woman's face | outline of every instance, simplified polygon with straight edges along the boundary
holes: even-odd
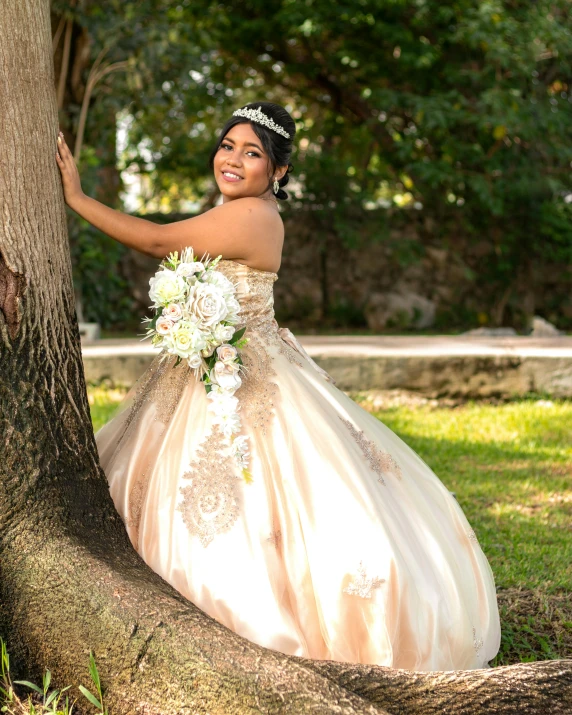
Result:
[[[271,165],[267,154],[263,149],[262,144],[249,123],[241,123],[231,128],[222,141],[214,159],[214,169],[215,179],[223,197],[223,202],[249,196],[273,195],[268,183],[275,177],[269,177]],[[273,174],[279,179],[283,174],[282,168],[278,168]]]

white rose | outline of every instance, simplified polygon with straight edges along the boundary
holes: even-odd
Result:
[[[163,306],[173,302],[184,300],[187,291],[187,287],[184,279],[173,271],[167,269],[163,269],[155,274],[149,281],[150,287],[149,295],[154,304]]]
[[[219,271],[213,270],[209,270],[202,279],[204,282],[217,287],[222,291],[224,295],[234,295],[236,290],[234,284],[223,274]]]
[[[187,278],[204,271],[204,265],[200,262],[185,262],[178,265],[176,271],[177,275]]]
[[[197,283],[190,288],[187,303],[187,308],[189,312],[203,328],[209,328],[213,326],[226,318],[228,311],[226,302],[220,290],[215,287],[205,283]]]
[[[231,323],[235,323],[238,322],[238,314],[241,309],[239,303],[234,296],[227,296],[226,299],[227,315],[226,320]]]
[[[177,303],[171,303],[163,309],[162,314],[168,318],[172,321],[175,322],[182,318],[183,313],[181,305]]]
[[[236,363],[224,363],[219,360],[215,364],[210,373],[211,382],[217,384],[224,389],[229,390],[234,392],[243,383],[238,373],[239,367]]]
[[[248,441],[248,437],[243,435],[238,435],[233,440],[231,446],[231,454],[241,468],[247,468],[249,459]]]
[[[174,328],[170,334],[173,344],[172,352],[184,358],[189,358],[191,354],[199,352],[206,347],[206,339],[204,335],[196,324],[190,321],[182,320],[175,324]]]
[[[169,318],[162,315],[157,321],[155,325],[155,329],[158,334],[163,336],[169,334],[175,323]]]
[[[187,360],[189,367],[193,369],[198,368],[202,365],[202,360],[200,354],[196,353],[192,353]]]
[[[218,359],[223,362],[230,362],[234,361],[238,354],[238,353],[235,347],[229,344],[221,344],[216,350]]]
[[[213,332],[213,336],[214,340],[218,343],[227,343],[233,336],[235,332],[235,327],[230,325],[226,325],[218,324]]]

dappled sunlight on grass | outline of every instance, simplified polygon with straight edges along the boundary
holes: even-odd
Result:
[[[502,627],[501,650],[492,665],[548,659],[572,657],[572,607],[568,601],[572,587],[572,446],[569,433],[572,422],[572,401],[523,400],[496,406],[472,403],[450,409],[429,407],[397,408],[373,413],[401,437],[427,462],[449,489],[453,491],[476,533],[493,571],[498,592]]]
[[[530,588],[541,587],[551,590],[561,588],[572,589],[572,513],[570,479],[572,456],[568,425],[572,424],[572,403],[563,401],[550,403],[525,400],[496,406],[471,403],[452,409],[402,409],[374,413],[386,424],[404,439],[432,468],[449,489],[455,492],[489,559],[499,588],[519,586]]]
[[[109,388],[102,385],[97,387],[88,387],[88,399],[90,407],[93,427],[95,431],[99,430],[105,423],[111,419],[127,392],[125,388]]]

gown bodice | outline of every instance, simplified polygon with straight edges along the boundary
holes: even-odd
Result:
[[[237,298],[241,306],[238,328],[247,325],[249,331],[265,332],[279,329],[275,320],[274,307],[273,285],[279,276],[274,272],[259,270],[233,260],[222,259],[216,268],[237,286]]]

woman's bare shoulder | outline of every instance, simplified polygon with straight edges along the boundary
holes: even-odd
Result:
[[[156,253],[163,257],[173,250],[180,250],[186,246],[192,246],[196,254],[221,255],[226,258],[240,260],[253,268],[274,271],[273,266],[279,266],[284,236],[284,225],[274,202],[252,197],[246,197],[221,204],[195,217],[161,226],[158,230],[159,234]]]
[[[255,197],[246,197],[230,201],[215,207],[210,211],[220,211],[221,224],[232,228],[233,233],[243,234],[244,239],[248,241],[249,247],[247,264],[254,268],[276,272],[279,268],[284,238],[284,224],[274,201],[262,199]]]
[[[267,220],[271,223],[283,223],[274,200],[263,199],[258,197],[242,197],[219,205],[210,210],[223,214],[230,215],[247,219],[256,216],[256,219]]]

